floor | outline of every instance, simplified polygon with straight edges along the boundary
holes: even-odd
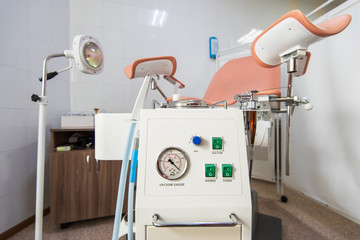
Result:
[[[313,201],[303,195],[289,189],[285,188],[285,193],[289,199],[287,203],[281,202],[276,192],[276,188],[275,184],[258,180],[252,180],[252,189],[256,190],[258,194],[259,212],[276,217],[281,218],[282,222],[282,240],[289,240],[356,240],[360,240],[360,225],[349,220],[332,211],[328,208]],[[70,240],[85,239],[90,240],[107,239],[111,239],[113,226],[113,217],[104,218],[73,223],[67,229],[61,229],[60,226],[50,224],[49,215],[44,218],[43,239],[60,240]],[[28,227],[10,238],[9,240],[20,240],[34,239],[34,223]]]
[[[360,240],[360,225],[338,214],[326,207],[312,200],[304,195],[285,187],[285,194],[289,199],[287,203],[279,202],[279,197],[276,193],[276,188],[275,184],[258,180],[252,180],[252,189],[258,192],[259,197],[258,201],[259,207],[259,212],[283,219],[282,221],[283,240],[302,239],[320,240],[325,239],[338,240]]]

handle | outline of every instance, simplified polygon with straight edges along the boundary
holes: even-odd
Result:
[[[313,109],[313,105],[311,103],[307,103],[304,105],[304,109],[308,111],[309,111]]]
[[[223,105],[226,110],[228,105],[227,104],[227,100],[223,100],[218,102],[217,102],[212,105],[211,107],[213,108],[218,105],[223,104]]]
[[[96,163],[96,173],[99,173],[99,164],[98,159],[95,159]]]
[[[152,224],[153,226],[158,227],[233,227],[237,225],[238,224],[236,216],[233,212],[229,216],[229,218],[233,221],[229,222],[171,222],[165,223],[167,222],[159,223],[158,220],[161,217],[157,214],[154,214],[152,218],[153,219]]]
[[[90,173],[90,165],[89,167],[90,163],[89,165],[90,161],[90,157],[88,154],[86,157],[86,167],[87,173]]]

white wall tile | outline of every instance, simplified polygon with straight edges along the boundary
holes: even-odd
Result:
[[[78,34],[82,34],[84,33],[82,27],[83,29],[83,25],[78,23],[73,22],[75,21],[70,21],[69,32],[69,43],[72,43],[74,36]]]
[[[5,65],[14,67],[22,69],[27,69],[27,44],[26,35],[24,31],[16,28],[0,20],[0,32],[3,33],[0,48],[1,53],[0,56],[0,63]]]
[[[84,83],[87,84],[95,84],[102,85],[104,76],[103,72],[102,72],[98,74],[84,74]]]
[[[44,59],[48,56],[52,54],[54,54],[54,52],[52,52],[52,47],[51,43],[33,36],[29,36],[28,39],[28,66],[29,70],[35,73],[37,73],[38,77],[42,77],[43,63]],[[47,68],[48,72],[50,72],[58,69],[55,68],[49,67]],[[53,59],[49,61],[49,64],[53,64],[51,65],[54,66],[53,62],[57,61]],[[51,33],[51,30],[50,32],[47,33]]]
[[[82,25],[82,31],[75,34],[85,34],[90,35],[94,37],[99,41],[102,46],[104,41],[104,31],[102,27],[94,27],[90,25]]]
[[[53,45],[54,45],[63,50],[70,49],[71,45],[70,46],[69,31],[69,20],[68,20],[58,17],[58,15],[52,15],[52,33]]]
[[[140,7],[144,8],[155,9],[159,9],[165,7],[160,5],[160,1],[158,0],[143,0],[143,1],[140,6]]]
[[[0,138],[0,152],[15,150],[16,149],[23,148],[27,146],[27,129],[28,111],[21,109],[20,110],[14,109],[0,109],[0,131],[2,136],[5,136]]]
[[[126,85],[125,87],[124,85],[124,95],[125,101],[123,105],[122,107],[121,105],[122,110],[124,110],[124,112],[131,113],[136,100],[137,95],[133,93],[137,91],[139,91],[140,87],[138,87]],[[138,80],[140,79],[135,79]],[[139,80],[138,82],[140,82]]]
[[[48,103],[47,108],[51,110],[66,111],[64,110],[69,109],[70,105],[70,94],[69,77],[69,73],[65,72],[60,74],[55,78],[50,80],[47,84],[47,89]]]
[[[132,59],[134,60],[138,59],[143,58],[142,49],[142,41],[143,41],[141,32],[122,32],[123,34],[123,38],[124,50],[123,55],[124,53],[124,58]]]
[[[176,9],[176,1],[178,0],[159,0],[159,8],[166,10],[167,12],[171,14],[175,14],[178,9]]]
[[[132,63],[130,60],[128,60],[120,58],[111,57],[107,57],[106,60],[106,69],[105,67],[103,73],[104,81],[101,83],[105,85],[116,84],[126,84],[127,81],[133,81],[128,79],[127,79],[124,72],[124,68]]]
[[[85,75],[80,71],[74,67],[70,70],[70,80],[71,84],[74,83],[84,83],[84,81]]]
[[[104,4],[104,27],[108,28],[117,29],[122,29],[123,22],[123,18],[122,14],[123,4],[119,3],[120,2],[109,1],[105,1]],[[70,18],[76,18],[76,13],[72,13]],[[79,11],[79,9],[74,9],[75,12]]]
[[[28,2],[28,33],[33,36],[37,36],[36,37],[48,42],[51,42],[52,38],[52,8],[51,1],[46,1],[32,0]]]
[[[151,57],[158,56],[160,51],[161,46],[159,44],[160,39],[158,31],[146,31],[145,28],[142,34],[142,53],[143,57]]]
[[[64,20],[68,22],[69,22],[70,18],[70,6],[69,1],[59,0],[52,0],[52,11],[53,15],[63,19]],[[79,2],[79,0],[73,0],[70,2]],[[63,26],[61,27],[65,27],[67,26]]]
[[[122,31],[109,28],[104,28],[104,42],[102,43],[104,51],[104,57],[106,61],[106,64],[111,64],[111,61],[107,61],[109,57],[115,57],[112,59],[124,57],[123,56],[124,47],[123,36]]]
[[[4,196],[0,198],[1,213],[0,222],[0,232],[3,232],[7,230],[22,221],[30,217],[33,213],[28,210],[34,207],[30,205],[29,197],[29,193],[28,186],[19,190]]]
[[[158,54],[161,56],[167,56],[165,55],[175,56],[177,53],[176,39],[175,35],[169,35],[165,33],[167,32],[161,32],[159,38],[159,43],[161,46]]]
[[[24,31],[26,30],[27,26],[27,0],[3,0],[1,4],[2,4],[0,10],[0,19]]]
[[[35,110],[28,110],[28,114],[27,131],[27,143],[28,141],[27,147],[31,148],[35,148],[37,147],[38,133],[38,125],[39,113],[38,108]]]
[[[73,82],[72,84],[71,82],[71,111],[78,112],[80,112],[84,110],[85,103],[84,90],[84,84],[82,83]]]
[[[27,187],[28,183],[28,153],[26,147],[20,150],[10,151],[0,153],[0,198],[11,193],[18,191]],[[16,176],[15,178],[12,176]]]
[[[103,0],[106,2],[115,2],[125,4],[133,5],[137,6],[141,6],[143,5],[145,1],[149,1],[147,0]]]
[[[29,4],[29,5],[34,4],[38,4],[44,6],[44,8],[50,9],[48,10],[50,11],[52,10],[52,6],[53,2],[52,0],[48,1],[50,0],[28,0]]]
[[[93,113],[95,111],[92,109],[97,108],[103,108],[104,104],[103,103],[104,99],[103,90],[103,84],[99,83],[101,84],[85,84],[83,89],[84,93],[85,102],[84,111],[87,112]]]
[[[113,87],[107,87],[103,89],[103,96],[107,96],[108,97],[104,98],[103,107],[105,109],[100,109],[106,112],[113,112],[117,113],[121,112],[127,108],[123,108],[126,104],[125,97],[126,86],[125,88],[124,85],[119,82],[119,83],[110,85]]]
[[[37,161],[37,145],[35,145],[28,148],[27,147],[28,155],[28,160],[29,170],[28,174],[29,194],[28,199],[29,197],[29,209],[33,214],[35,211],[35,207],[36,203],[35,198],[36,200],[36,181]],[[45,163],[45,169],[46,171],[49,165],[49,162],[46,158]],[[49,195],[49,191],[45,188],[44,194],[45,196]],[[48,206],[49,204],[48,203],[44,201],[44,206]],[[44,179],[48,180],[47,178]]]
[[[27,95],[27,72],[24,70],[6,66],[0,64],[0,69],[2,85],[0,89],[0,96],[2,96],[2,101],[0,101],[0,108],[23,108],[23,109],[27,107],[30,96]]]
[[[69,16],[70,24],[82,24],[83,20],[83,11],[78,11],[81,9],[83,9],[83,0],[71,0],[73,1],[69,1]]]
[[[143,22],[143,9],[140,7],[133,6],[129,5],[122,5],[121,10],[121,18],[122,16],[121,22],[122,30],[124,30],[130,32],[137,32],[141,31],[142,26]]]
[[[66,111],[52,110],[49,109],[47,112],[47,132],[46,130],[47,144],[51,143],[50,142],[50,129],[55,128],[60,128],[60,126],[61,116],[67,114],[67,112]],[[48,150],[47,148],[46,150]]]
[[[82,12],[82,23],[94,27],[94,26],[99,27],[103,27],[104,19],[104,3],[103,1],[95,0],[84,0],[83,3],[82,7],[87,10],[83,11]]]

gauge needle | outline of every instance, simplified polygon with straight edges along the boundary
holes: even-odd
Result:
[[[168,159],[168,163],[169,162],[180,171],[181,171],[175,164],[171,159]]]

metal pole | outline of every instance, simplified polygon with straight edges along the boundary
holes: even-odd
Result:
[[[275,165],[275,174],[277,189],[277,193],[280,194],[280,184],[279,186],[280,180],[280,174],[279,155],[279,145],[278,147],[279,141],[278,143],[279,139],[278,133],[279,134],[278,130],[279,128],[278,117],[276,114],[274,117],[274,125],[275,131],[274,129],[275,135],[274,151]]]
[[[279,166],[279,177],[280,195],[283,196],[284,194],[284,192],[282,178],[282,145],[281,146],[282,140],[281,142],[282,134],[282,120],[281,115],[278,120],[279,120],[278,125],[278,138],[279,136],[278,143],[278,152],[279,162],[278,160]]]
[[[49,56],[44,60],[43,65],[42,88],[42,95],[39,101],[39,111],[38,134],[37,162],[36,194],[36,201],[35,224],[35,240],[42,240],[43,216],[43,208],[44,186],[44,181],[45,159],[45,149],[46,141],[45,143],[46,129],[46,107],[47,103],[46,92],[46,86],[47,76],[46,65],[47,61],[52,58],[66,56],[63,54],[55,54]]]
[[[245,119],[246,119],[245,123],[247,127],[247,133],[249,148],[249,177],[251,183],[251,181],[252,172],[254,157],[254,144],[256,129],[257,116],[257,112],[255,111],[245,111]]]
[[[287,106],[286,117],[286,152],[285,173],[288,177],[290,174],[290,149],[291,125],[291,119],[292,109],[292,105],[288,104]],[[293,81],[293,72],[291,72],[290,74],[289,72],[288,86],[287,93],[287,97],[291,97],[292,93]]]

